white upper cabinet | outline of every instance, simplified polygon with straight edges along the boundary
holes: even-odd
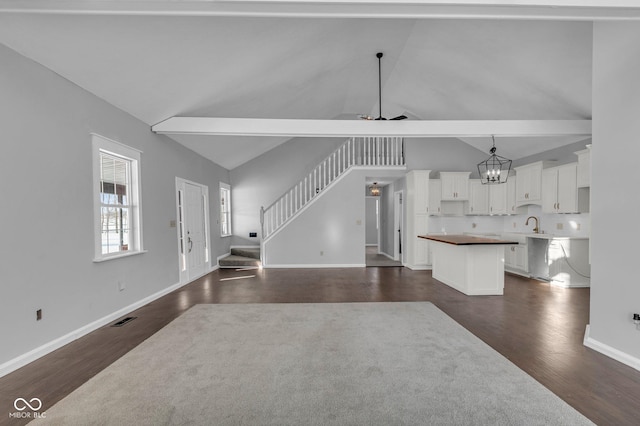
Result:
[[[514,215],[521,212],[518,211],[526,208],[519,208],[516,199],[516,184],[517,176],[510,176],[508,180],[506,185],[507,189],[506,188],[507,196],[507,208],[508,214]]]
[[[437,216],[442,214],[441,207],[441,181],[438,179],[433,179],[429,181],[429,205],[428,207],[429,215],[433,216]]]
[[[441,200],[448,201],[461,201],[468,200],[469,196],[469,178],[470,172],[440,172],[440,178],[442,187],[441,196]]]
[[[589,144],[585,150],[579,151],[574,153],[578,156],[577,177],[577,187],[579,188],[590,187],[591,165],[591,145]]]
[[[579,212],[578,201],[577,178],[577,162],[564,165],[543,170],[542,178],[542,211],[545,213],[574,213]]]
[[[510,214],[507,203],[508,187],[508,183],[514,178],[508,178],[507,183],[499,184],[491,184],[483,185],[488,187],[489,193],[489,214],[494,215],[501,215]]]
[[[538,162],[514,168],[517,177],[516,182],[516,202],[517,206],[529,204],[541,204],[541,185],[543,162]]]
[[[483,185],[479,179],[471,179],[469,182],[469,198],[467,214],[474,215],[485,215],[489,214],[489,185]]]

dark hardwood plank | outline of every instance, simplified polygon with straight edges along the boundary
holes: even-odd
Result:
[[[57,402],[195,304],[210,303],[308,303],[430,301],[471,332],[480,338],[597,424],[604,425],[636,425],[640,416],[640,372],[584,347],[582,341],[589,316],[589,289],[560,289],[548,284],[510,274],[506,275],[504,296],[466,296],[432,279],[430,271],[413,271],[403,268],[351,268],[347,269],[270,269],[259,271],[218,270],[131,313],[138,318],[121,328],[105,326],[50,354],[0,379],[0,424],[15,425],[27,422],[7,418],[16,397],[39,397],[43,402],[44,410]],[[256,277],[225,281],[219,279],[256,274]]]

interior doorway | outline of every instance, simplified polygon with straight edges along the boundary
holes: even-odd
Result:
[[[367,195],[365,199],[366,244],[365,251],[365,263],[367,267],[403,266],[400,260],[402,248],[401,241],[402,220],[397,220],[397,204],[402,202],[401,191],[393,192],[393,185],[386,185],[379,188],[378,196]]]
[[[180,283],[187,283],[209,272],[210,268],[209,214],[208,207],[209,194],[207,186],[176,177],[177,225],[177,230],[179,257]]]

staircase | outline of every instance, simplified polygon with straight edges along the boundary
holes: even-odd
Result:
[[[232,248],[230,255],[220,259],[218,263],[220,268],[239,268],[258,267],[261,265],[260,258],[260,250],[259,246],[254,248]]]
[[[342,176],[354,167],[371,168],[392,168],[405,167],[403,144],[403,138],[397,137],[351,137],[319,164],[305,177],[270,205],[261,208],[260,217],[262,228],[262,245],[280,230]]]

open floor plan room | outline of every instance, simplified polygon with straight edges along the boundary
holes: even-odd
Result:
[[[538,281],[506,273],[504,296],[466,296],[433,279],[430,271],[414,271],[404,268],[373,268],[338,269],[284,269],[254,270],[251,274],[233,269],[217,270],[127,315],[136,319],[121,327],[106,326],[0,379],[0,393],[3,407],[11,404],[7,399],[14,395],[38,395],[45,408],[49,408],[197,304],[262,304],[383,302],[387,303],[429,301],[446,314],[596,424],[632,425],[637,423],[637,414],[640,410],[640,372],[583,346],[582,341],[589,314],[589,288],[563,289]],[[18,420],[2,417],[0,424],[18,424]],[[94,420],[109,422],[110,412],[103,412],[103,418]]]

